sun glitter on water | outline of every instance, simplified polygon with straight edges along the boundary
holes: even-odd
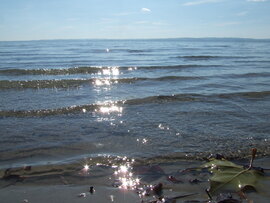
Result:
[[[120,106],[116,103],[118,102],[110,101],[105,101],[107,102],[99,103],[98,104],[100,107],[97,109],[95,109],[95,113],[96,112],[104,114],[117,113],[121,115],[123,111],[123,107]]]
[[[105,77],[99,78],[94,79],[93,83],[92,84],[99,89],[97,89],[97,91],[100,90],[99,87],[104,86],[104,90],[110,90],[110,86],[113,84],[117,84],[118,82],[118,77],[120,74],[119,67],[109,67],[105,68],[101,68],[102,70],[97,74]]]
[[[120,75],[119,67],[115,66],[116,67],[108,67],[101,70],[98,74],[99,75],[105,75],[112,76],[116,76]]]
[[[85,164],[83,170],[88,171],[89,169],[89,165]]]
[[[90,169],[90,165],[86,163],[84,165],[83,163],[81,170],[79,172],[80,175],[84,176],[88,176],[89,174]]]
[[[132,168],[131,163],[135,162],[132,159],[130,163],[124,156],[123,160],[126,160],[126,163],[123,164],[118,166],[115,166],[116,170],[115,170],[114,174],[116,177],[115,186],[120,187],[118,188],[124,189],[135,190],[136,188],[140,183],[140,179],[134,176],[134,175],[132,172]]]
[[[99,111],[102,113],[108,113],[115,112],[122,113],[122,107],[116,106],[117,105],[112,105],[110,106],[106,106],[100,107]]]

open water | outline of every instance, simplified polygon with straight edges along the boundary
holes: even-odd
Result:
[[[194,158],[207,156],[212,153],[219,153],[234,157],[240,157],[248,154],[251,147],[257,147],[260,155],[270,156],[270,40],[234,39],[167,39],[145,40],[65,40],[0,42],[0,168],[34,165],[73,163],[85,158],[97,158],[106,160],[106,157],[127,157],[144,160],[155,159],[162,161],[175,158]]]

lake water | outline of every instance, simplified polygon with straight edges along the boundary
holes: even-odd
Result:
[[[249,153],[250,148],[257,147],[260,155],[270,156],[270,126],[269,122],[270,108],[270,40],[232,39],[158,39],[154,40],[62,40],[7,42],[0,42],[0,168],[35,165],[73,163],[86,158],[96,158],[105,160],[109,157],[127,157],[144,160],[159,159],[161,163],[168,159],[205,157],[212,153],[225,154],[229,157],[241,157]]]

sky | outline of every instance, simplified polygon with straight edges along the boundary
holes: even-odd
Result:
[[[51,39],[112,39],[155,38],[202,37],[230,37],[253,38],[270,38],[270,0],[43,0],[0,0],[0,41],[32,40]]]

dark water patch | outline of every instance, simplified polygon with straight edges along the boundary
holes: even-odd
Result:
[[[208,99],[215,98],[233,98],[238,97],[255,99],[257,98],[261,98],[265,97],[270,96],[270,91],[265,91],[261,92],[239,92],[235,93],[219,94],[212,94],[208,95],[202,94],[187,94],[167,95],[154,96],[138,99],[134,99],[125,101],[125,104],[136,105],[136,104],[153,103],[160,103],[175,102],[179,102],[183,101],[184,102],[189,101],[187,102],[198,101],[208,101]]]
[[[49,109],[31,110],[22,110],[16,111],[17,110],[4,111],[0,111],[0,117],[34,117],[49,116],[63,114],[77,113],[89,111],[91,112],[98,108],[100,106],[98,105],[93,105],[89,104],[91,105],[74,106],[66,107],[55,109]]]
[[[238,97],[247,98],[254,99],[258,99],[270,96],[270,91],[264,91],[260,92],[240,92],[236,93],[224,94],[218,94],[217,96],[220,98],[233,98]]]
[[[270,65],[270,60],[236,60],[238,61],[234,61],[232,62],[239,63],[245,63],[249,64],[250,62],[250,64],[255,63],[253,64],[267,63],[268,64],[269,63]]]
[[[238,74],[232,74],[224,75],[221,77],[228,78],[250,78],[265,77],[270,77],[270,73],[268,72],[262,72],[258,73],[254,73]]]
[[[228,48],[233,46],[227,45],[205,45],[205,47],[216,48]]]
[[[71,68],[63,69],[64,68],[58,69],[10,69],[0,70],[0,74],[7,75],[57,75],[76,74],[86,74],[97,73],[102,69],[99,67],[73,67],[75,68]]]
[[[149,80],[162,81],[177,80],[191,80],[206,79],[202,76],[200,77],[198,76],[199,77],[179,76],[164,76],[166,77],[152,78],[146,78]]]
[[[106,48],[102,49],[82,49],[79,51],[83,51],[85,54],[85,52],[92,53],[107,53],[108,51],[107,52]]]
[[[205,67],[217,67],[221,65],[203,65],[191,64],[189,65],[183,65],[163,66],[142,66],[134,67],[126,66],[120,67],[114,66],[110,67],[106,66],[103,67],[99,66],[79,67],[68,68],[52,69],[46,69],[48,68],[40,69],[4,69],[0,70],[0,74],[3,75],[57,75],[78,74],[92,74],[99,73],[104,70],[110,70],[116,68],[120,70],[140,69],[144,70],[145,69],[179,69],[184,68]]]
[[[33,88],[37,89],[40,88],[68,88],[77,87],[87,82],[92,83],[92,81],[91,79],[87,80],[79,79],[78,80],[74,79],[75,80],[40,80],[22,81],[8,81],[4,80],[0,81],[0,89],[9,89],[14,88],[18,89]]]
[[[1,57],[8,56],[9,56],[9,57],[14,55],[14,52],[6,51],[0,51],[0,53]],[[16,56],[18,55],[17,53]],[[29,54],[24,54],[27,55]]]
[[[65,58],[69,57],[67,58],[73,57],[73,56],[69,54],[59,53],[52,54],[50,53],[34,53],[36,54],[30,53],[18,53],[8,52],[3,53],[6,55],[1,54],[1,56],[7,56],[11,57],[8,59],[18,59],[27,57],[28,60],[39,59],[39,58],[43,59],[50,58],[48,57],[53,58]]]
[[[100,54],[105,53],[103,54],[118,53],[140,53],[151,52],[151,50],[147,49],[129,49],[113,48],[107,47],[109,48],[99,49],[91,49],[87,48],[78,50],[79,49],[68,49],[68,51],[78,52],[79,51],[81,53],[96,53]]]
[[[189,102],[195,101],[199,101],[200,99],[200,95],[196,94],[180,94],[178,95],[168,95],[152,96],[144,98],[134,99],[125,101],[125,104],[132,105],[136,105],[152,103],[160,103],[175,102],[179,101],[177,102],[183,101],[181,102],[187,101],[191,101]]]
[[[208,60],[212,59],[219,58],[219,56],[205,55],[200,55],[196,56],[179,56],[176,58],[182,58],[188,60]]]
[[[15,81],[1,80],[0,83],[0,89],[13,89],[11,88],[17,89],[34,88],[32,89],[47,88],[70,88],[79,87],[83,85],[98,85],[97,83],[101,83],[99,85],[109,85],[121,83],[133,83],[139,81],[160,81],[181,80],[192,80],[203,79],[203,77],[194,77],[168,76],[164,76],[166,77],[154,78],[130,78],[108,79],[102,79],[97,78],[85,79],[73,79],[51,80],[39,80],[19,81]]]
[[[88,83],[92,84],[95,81],[92,79],[70,79],[66,80],[40,80],[20,81],[8,81],[4,80],[0,81],[0,89],[9,89],[13,88],[18,89],[32,88],[36,89],[43,88],[67,88],[78,87],[81,85]]]
[[[134,49],[128,49],[127,52],[132,53],[139,53],[152,52],[150,50],[146,50]]]
[[[191,64],[187,64],[185,65],[178,65],[162,66],[140,66],[136,68],[139,69],[158,69],[156,70],[161,69],[180,69],[193,68],[197,68],[212,67],[219,67],[223,65],[207,65]]]
[[[171,58],[176,58],[188,60],[204,60],[219,59],[238,59],[253,58],[253,57],[237,56],[223,56],[207,55],[190,55],[186,56],[179,56],[173,57]]]

